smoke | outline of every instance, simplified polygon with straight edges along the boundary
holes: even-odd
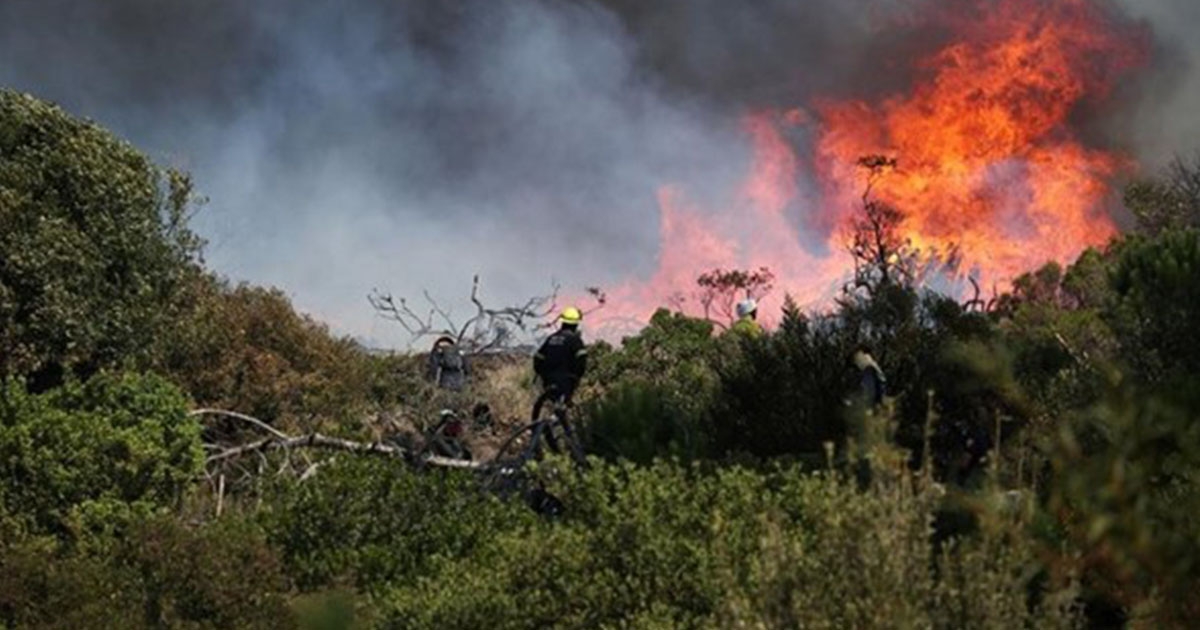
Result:
[[[1200,25],[1200,4],[1192,0],[1121,0],[1120,4],[1130,17],[1148,25],[1154,36],[1154,67],[1138,77],[1138,81],[1125,90],[1124,111],[1128,118],[1118,127],[1123,130],[1117,141],[1127,144],[1145,169],[1156,170],[1177,157],[1188,157],[1200,150],[1200,96],[1200,39],[1195,35]]]
[[[209,265],[233,278],[280,286],[303,308],[342,331],[381,343],[404,341],[391,324],[375,319],[363,297],[373,286],[414,297],[424,288],[461,312],[472,274],[480,273],[490,302],[516,301],[547,290],[555,280],[571,291],[592,284],[607,286],[653,271],[658,253],[658,188],[669,183],[712,210],[725,207],[750,168],[753,148],[739,117],[758,108],[805,106],[814,96],[861,97],[904,89],[910,58],[938,43],[941,34],[920,17],[929,0],[874,0],[735,3],[718,0],[529,0],[291,1],[119,0],[81,3],[70,0],[9,0],[0,5],[0,85],[31,92],[112,128],[164,163],[190,170],[210,200],[194,224],[209,241]],[[1112,139],[1151,164],[1200,146],[1199,45],[1191,35],[1200,23],[1200,7],[1189,0],[1122,0],[1132,19],[1145,20],[1157,37],[1161,70],[1146,74],[1123,110],[1132,118]],[[815,230],[792,208],[798,231]]]

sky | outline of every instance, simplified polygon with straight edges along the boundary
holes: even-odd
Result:
[[[32,93],[110,128],[164,165],[189,170],[206,201],[193,225],[207,239],[206,262],[231,280],[278,286],[304,311],[374,346],[405,345],[406,334],[374,314],[365,297],[374,288],[416,298],[426,289],[453,312],[465,315],[472,276],[481,274],[484,297],[491,304],[518,302],[560,283],[567,293],[650,274],[658,253],[658,188],[669,183],[718,209],[748,172],[752,150],[740,117],[755,109],[803,105],[815,97],[868,97],[905,88],[905,65],[893,63],[936,45],[939,34],[922,28],[920,14],[939,4],[934,0],[850,0],[729,2],[724,0],[305,0],[105,0],[0,0],[0,86]],[[1154,64],[1121,89],[1121,100],[1095,125],[1102,142],[1129,152],[1148,170],[1200,148],[1200,37],[1200,3],[1190,0],[1114,0],[1130,21],[1142,23],[1154,36]]]

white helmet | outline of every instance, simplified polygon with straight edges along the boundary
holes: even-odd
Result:
[[[757,302],[752,298],[747,298],[736,305],[737,318],[743,318],[748,316],[757,310]]]

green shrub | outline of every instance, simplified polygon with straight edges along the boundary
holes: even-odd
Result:
[[[285,628],[295,625],[287,604],[288,582],[273,551],[267,546],[261,531],[246,520],[226,519],[193,530],[170,518],[153,518],[133,523],[121,537],[103,545],[94,545],[98,552],[62,550],[33,543],[0,547],[0,626],[52,628],[273,628]]]
[[[677,457],[690,460],[706,455],[710,447],[706,427],[699,425],[696,418],[689,419],[670,404],[670,396],[655,385],[633,381],[621,383],[610,389],[600,398],[589,401],[583,408],[585,423],[582,428],[586,451],[613,461],[620,459],[646,464],[659,457]]]
[[[530,519],[524,506],[502,503],[478,490],[470,476],[452,472],[414,473],[403,461],[349,456],[323,464],[315,477],[297,485],[284,483],[271,498],[262,516],[272,543],[279,548],[289,575],[302,590],[315,590],[347,583],[368,592],[391,584],[415,582],[429,563],[440,557],[455,558],[465,556],[498,533]]]
[[[788,455],[807,455],[823,462],[826,441],[841,446],[847,437],[846,412],[842,401],[854,392],[855,378],[849,361],[853,350],[853,336],[835,322],[827,319],[814,320],[798,315],[786,320],[777,333],[763,338],[740,340],[740,352],[732,353],[720,365],[720,388],[713,419],[715,443],[726,452],[739,452],[761,457]]]
[[[86,377],[98,369],[148,358],[155,345],[145,340],[155,339],[172,324],[181,283],[193,269],[200,242],[185,226],[191,198],[191,183],[181,174],[161,171],[141,154],[96,125],[73,118],[55,106],[12,91],[0,90],[0,253],[0,377],[31,376],[30,386],[38,390],[56,386],[71,371]]]
[[[1021,539],[1019,524],[936,550],[931,540],[930,522],[939,502],[936,494],[914,491],[911,477],[902,473],[863,492],[836,474],[809,475],[792,466],[765,473],[733,467],[711,469],[660,462],[647,467],[598,465],[581,477],[552,465],[541,472],[568,505],[566,517],[504,532],[465,559],[432,563],[427,579],[396,587],[380,598],[384,613],[393,624],[411,628],[470,627],[511,628],[548,627],[941,627],[1071,627],[1075,620],[1032,580],[1039,566],[1028,539]]]
[[[649,324],[638,335],[624,339],[619,349],[600,343],[593,349],[589,371],[577,399],[581,404],[584,425],[593,427],[597,453],[607,455],[617,454],[642,460],[658,455],[677,454],[687,456],[706,455],[712,440],[709,420],[718,385],[715,363],[721,351],[713,337],[713,323],[660,309],[653,315]],[[627,453],[621,448],[634,450]]]
[[[1079,571],[1085,586],[1131,613],[1144,617],[1160,627],[1193,627],[1200,618],[1200,606],[1193,595],[1200,589],[1200,456],[1200,426],[1194,421],[1200,408],[1200,395],[1196,387],[1168,394],[1145,392],[1128,379],[1116,380],[1115,374],[1103,398],[1062,428],[1049,453],[1055,468],[1048,505],[1070,544],[1066,548],[1072,555],[1061,560]],[[1057,536],[1049,539],[1051,551],[1063,541]]]
[[[31,533],[77,536],[88,529],[117,527],[129,515],[172,506],[198,473],[203,460],[198,423],[187,415],[187,401],[176,387],[154,375],[101,375],[82,385],[73,383],[38,396],[27,393],[22,383],[13,380],[4,385],[0,399],[0,478],[7,480],[0,492],[0,512],[19,522]]]

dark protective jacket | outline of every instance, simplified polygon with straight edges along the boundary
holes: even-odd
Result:
[[[546,388],[556,388],[569,397],[586,371],[587,363],[587,348],[578,329],[563,327],[548,337],[534,356],[534,370]]]
[[[861,370],[861,381],[860,383],[861,391],[866,403],[874,407],[882,404],[886,391],[886,379],[877,364],[872,364]]]

